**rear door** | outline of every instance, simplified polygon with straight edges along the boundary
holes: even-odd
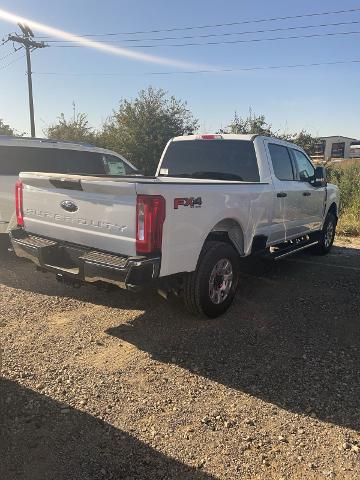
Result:
[[[270,242],[277,242],[286,239],[292,238],[304,232],[304,226],[301,217],[301,198],[297,189],[296,170],[291,154],[287,146],[265,140],[268,148],[271,166],[273,171],[273,182],[275,190],[275,200],[272,231],[270,237]]]
[[[303,152],[294,148],[290,148],[296,166],[297,188],[301,197],[301,216],[305,225],[306,225],[309,230],[317,230],[321,228],[324,211],[324,207],[326,194],[326,187],[315,187],[312,183],[315,179],[315,169],[310,161]]]

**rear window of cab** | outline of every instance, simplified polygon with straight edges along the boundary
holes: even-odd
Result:
[[[195,140],[173,141],[169,145],[165,153],[161,166],[159,175],[163,176],[206,179],[230,181],[260,182],[258,165],[254,145],[252,141],[244,140],[227,140],[223,139],[205,140],[197,139]]]

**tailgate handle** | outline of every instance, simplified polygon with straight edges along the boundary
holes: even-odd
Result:
[[[71,190],[75,190],[82,191],[83,189],[80,180],[73,181],[69,180],[55,179],[49,179],[50,183],[56,188]]]
[[[279,192],[278,194],[277,192],[277,197],[280,198],[282,198],[287,197],[287,193],[283,192]]]

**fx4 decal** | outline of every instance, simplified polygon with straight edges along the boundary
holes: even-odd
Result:
[[[180,205],[181,206],[194,208],[194,207],[198,208],[202,206],[202,199],[201,197],[193,198],[195,197],[191,197],[189,198],[175,198],[174,201],[174,209],[178,209]]]

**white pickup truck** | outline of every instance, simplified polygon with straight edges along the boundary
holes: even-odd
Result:
[[[17,256],[29,258],[43,271],[56,272],[58,280],[78,286],[86,282],[108,282],[134,291],[146,285],[154,285],[163,295],[172,292],[183,295],[185,303],[190,310],[203,316],[215,317],[226,311],[233,300],[238,283],[240,258],[254,254],[266,254],[278,259],[309,247],[325,255],[333,244],[339,208],[339,192],[336,186],[326,183],[324,167],[315,168],[303,150],[296,145],[273,138],[254,135],[215,135],[176,136],[167,144],[154,177],[93,176],[34,173],[21,173],[16,192],[17,219],[18,227],[11,232],[13,248]]]

